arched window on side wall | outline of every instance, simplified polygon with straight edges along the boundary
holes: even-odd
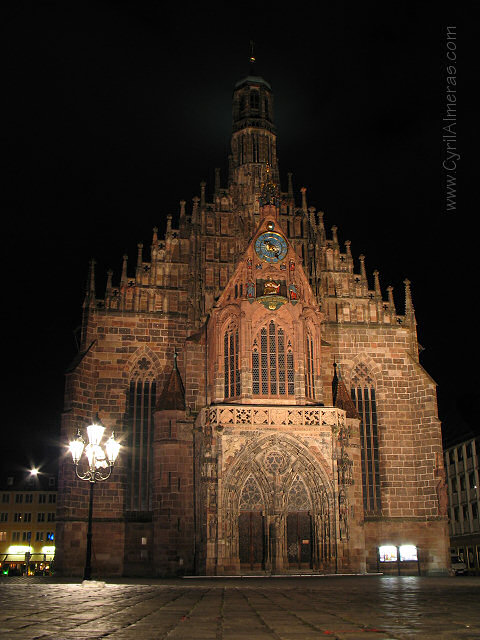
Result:
[[[361,446],[361,460],[364,509],[366,513],[379,513],[381,509],[378,433],[376,398],[374,381],[365,364],[361,363],[354,370],[351,381],[351,397],[355,404],[361,420],[360,430]]]
[[[231,398],[240,396],[241,392],[241,388],[239,364],[239,336],[238,327],[232,323],[227,329],[224,334],[224,394],[225,398]]]
[[[307,398],[314,400],[315,398],[315,383],[314,360],[313,339],[310,333],[307,333],[306,338],[306,350],[305,354],[306,358],[305,365],[305,394]]]
[[[156,384],[155,373],[151,359],[144,356],[137,363],[132,373],[129,384],[128,401],[128,420],[129,436],[128,449],[129,453],[128,466],[128,490],[127,509],[135,511],[151,511],[151,479],[153,466],[152,451],[154,425],[153,420],[156,398]]]

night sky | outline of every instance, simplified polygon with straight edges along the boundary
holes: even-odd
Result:
[[[44,464],[56,457],[65,370],[76,353],[74,331],[79,325],[89,258],[97,260],[97,296],[103,298],[108,267],[114,269],[114,282],[118,281],[123,253],[130,256],[130,271],[136,260],[137,241],[149,247],[154,225],[163,231],[167,214],[177,216],[180,200],[185,199],[189,208],[202,180],[207,181],[207,196],[211,197],[215,167],[221,167],[224,186],[231,129],[231,100],[234,83],[248,73],[249,41],[254,40],[258,73],[271,83],[274,95],[282,189],[291,170],[299,205],[301,187],[306,186],[308,204],[324,211],[327,229],[337,224],[340,242],[350,240],[358,272],[358,255],[365,254],[371,288],[374,269],[378,269],[385,299],[387,285],[393,285],[397,312],[404,313],[403,279],[410,278],[424,366],[438,384],[440,416],[458,430],[475,427],[478,392],[477,338],[478,314],[474,309],[478,290],[476,261],[478,239],[470,225],[477,208],[473,196],[473,141],[479,132],[472,95],[478,78],[476,40],[469,2],[462,3],[462,15],[437,3],[301,3],[282,11],[274,4],[126,2],[15,2],[2,9],[2,160],[3,298],[1,307],[3,356],[2,466]],[[447,211],[444,127],[447,104],[447,66],[456,64],[457,123],[455,129],[457,194],[456,209]],[[447,60],[447,26],[456,26],[455,62]]]

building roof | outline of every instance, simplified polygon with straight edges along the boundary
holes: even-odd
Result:
[[[176,362],[176,354],[173,368],[162,392],[159,398],[156,406],[157,410],[185,410],[185,392],[184,387]]]
[[[262,84],[271,90],[271,85],[265,80],[259,76],[249,75],[238,81],[235,85],[235,89],[237,89],[243,85],[248,84]]]
[[[57,491],[57,478],[55,474],[49,473],[45,473],[39,472],[36,476],[27,470],[22,470],[13,472],[4,472],[0,477],[0,490],[4,492],[7,491],[26,491],[30,492],[41,491]]]
[[[338,364],[334,363],[334,375],[332,383],[333,402],[334,406],[345,411],[347,418],[352,418],[359,419],[360,417],[356,407],[347,390],[339,372],[339,370],[337,375]]]

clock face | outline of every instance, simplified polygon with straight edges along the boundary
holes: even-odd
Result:
[[[286,256],[287,250],[287,245],[285,239],[280,234],[270,231],[260,234],[255,243],[255,250],[258,256],[263,260],[270,263],[274,263],[280,261]]]

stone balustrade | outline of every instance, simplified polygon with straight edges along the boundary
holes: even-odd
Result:
[[[344,426],[346,418],[345,411],[334,407],[293,406],[219,405],[204,408],[203,424],[208,423],[213,427],[222,426],[248,426],[256,428],[267,427],[286,427],[290,426],[321,427],[336,430]]]

